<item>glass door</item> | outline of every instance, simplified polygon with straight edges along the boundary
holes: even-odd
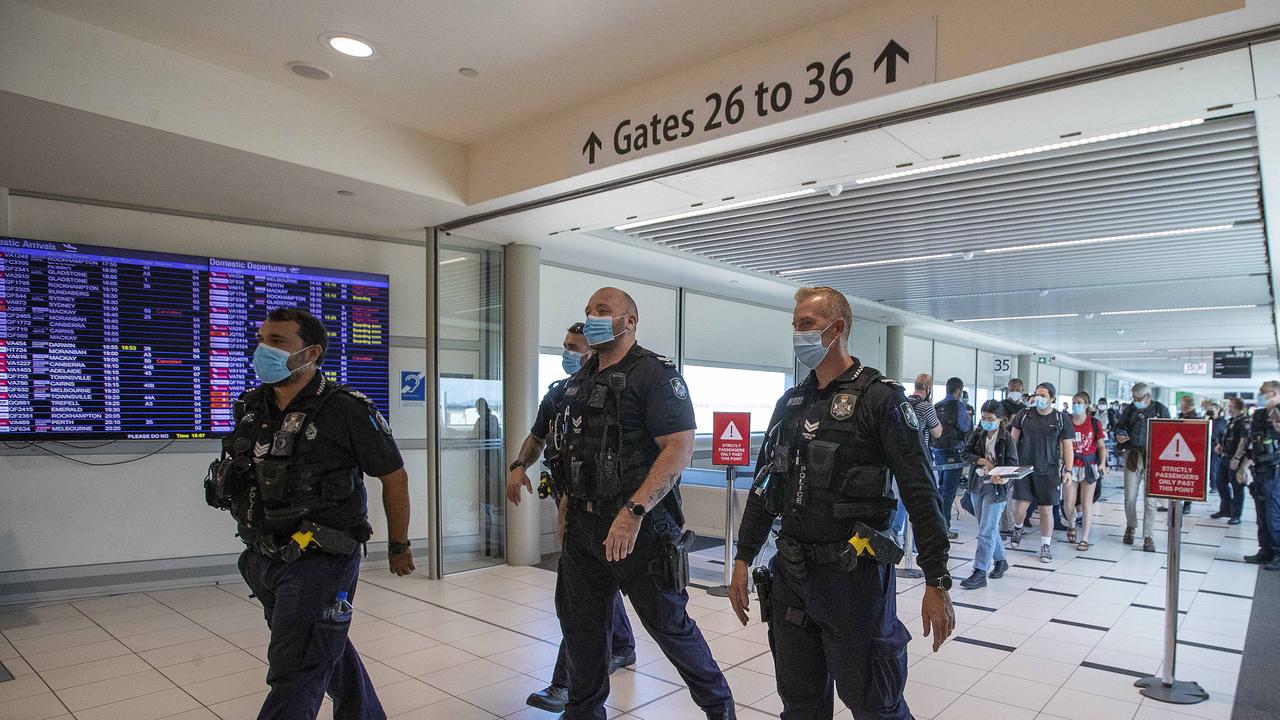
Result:
[[[438,237],[436,317],[437,336],[438,404],[438,474],[443,572],[448,574],[505,562],[505,468],[503,450],[502,315],[502,253],[499,247],[443,233]]]

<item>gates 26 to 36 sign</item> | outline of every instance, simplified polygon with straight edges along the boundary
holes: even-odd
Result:
[[[929,17],[901,27],[848,39],[824,49],[812,49],[778,65],[730,74],[731,79],[694,93],[644,105],[618,117],[602,118],[576,132],[573,149],[578,171],[596,169],[655,152],[680,147],[934,82],[936,71],[936,19]]]
[[[713,416],[713,464],[719,466],[728,466],[742,467],[750,465],[750,413],[738,413],[716,412]]]
[[[1147,446],[1148,468],[1148,496],[1180,500],[1203,501],[1207,500],[1210,456],[1210,423],[1205,420],[1186,420],[1152,419],[1149,423]]]

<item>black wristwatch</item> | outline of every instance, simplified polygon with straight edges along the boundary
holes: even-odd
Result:
[[[627,501],[624,506],[635,518],[642,519],[647,511],[643,504],[632,501]]]
[[[926,579],[925,584],[926,586],[940,589],[948,593],[952,587],[952,577],[948,574],[932,579]]]
[[[411,542],[407,540],[403,543],[393,542],[388,542],[388,555],[400,555],[407,551],[411,546]]]
[[[514,471],[517,467],[522,468],[527,468],[527,464],[523,461],[517,460],[510,464],[508,468],[508,472]]]

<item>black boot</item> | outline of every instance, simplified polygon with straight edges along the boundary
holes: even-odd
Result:
[[[1261,550],[1259,552],[1253,555],[1245,556],[1243,558],[1245,562],[1253,564],[1266,564],[1270,562],[1274,559],[1273,553],[1272,553]]]
[[[609,673],[611,675],[621,668],[627,667],[635,664],[637,659],[634,649],[626,654],[612,656],[610,660]]]
[[[563,713],[568,700],[568,689],[553,684],[541,691],[535,692],[528,696],[526,704],[532,707],[552,713]]]
[[[960,585],[966,589],[977,589],[987,586],[987,580],[985,572],[975,568],[969,577],[961,581]]]
[[[709,712],[706,713],[708,720],[736,720],[736,708],[734,703],[730,702],[723,711]]]
[[[991,579],[1000,579],[1003,577],[1009,566],[1006,560],[998,560],[995,564],[988,576]]]

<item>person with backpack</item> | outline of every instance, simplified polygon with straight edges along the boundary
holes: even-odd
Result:
[[[1094,496],[1094,486],[1100,482],[1106,470],[1105,432],[1099,419],[1088,412],[1089,395],[1083,391],[1077,393],[1072,399],[1071,419],[1074,433],[1072,477],[1064,483],[1064,508],[1067,528],[1067,542],[1076,544],[1076,551],[1088,551]],[[1077,498],[1080,505],[1083,518],[1081,533],[1077,543],[1076,520]]]
[[[934,468],[958,465],[962,460],[966,439],[973,428],[971,410],[962,398],[964,380],[954,376],[946,381],[946,398],[934,406],[941,428],[941,434],[933,438],[931,445]],[[951,467],[937,471],[942,511],[947,523],[949,539],[955,539],[959,536],[951,527],[952,510],[961,474],[961,467]]]
[[[988,579],[1001,579],[1009,567],[999,529],[999,524],[1009,497],[1009,478],[991,474],[991,470],[998,467],[1015,467],[1019,464],[1016,445],[1008,431],[1003,413],[1004,403],[998,400],[988,400],[983,404],[980,425],[970,436],[963,450],[963,459],[973,465],[968,492],[978,524],[975,555],[972,574],[960,583],[963,588],[970,589],[985,587]]]
[[[1015,501],[1014,517],[1016,524],[1010,539],[1010,546],[1017,549],[1023,536],[1025,517],[1033,501],[1038,508],[1041,533],[1040,561],[1044,563],[1052,562],[1053,509],[1060,503],[1062,483],[1073,478],[1071,470],[1074,464],[1074,435],[1071,423],[1053,405],[1056,398],[1056,388],[1051,382],[1039,383],[1032,398],[1034,404],[1021,412],[1014,418],[1011,436],[1016,443],[1022,464],[1034,467],[1034,472],[1015,481],[1012,495]]]
[[[1124,449],[1124,484],[1126,527],[1122,542],[1129,545],[1133,544],[1137,525],[1137,503],[1140,496],[1144,497],[1144,509],[1142,521],[1143,541],[1143,551],[1155,553],[1156,549],[1153,535],[1157,512],[1155,499],[1146,496],[1147,465],[1146,448],[1148,420],[1157,418],[1166,419],[1171,417],[1166,406],[1153,400],[1149,384],[1140,382],[1132,386],[1131,393],[1134,402],[1126,406],[1117,424],[1116,433],[1117,447]]]

